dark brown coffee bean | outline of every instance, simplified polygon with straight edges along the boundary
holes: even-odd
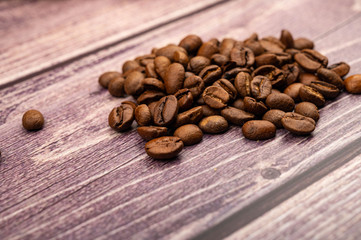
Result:
[[[188,124],[196,124],[202,119],[203,115],[203,110],[202,106],[198,106],[191,109],[177,115],[175,126],[176,128],[183,125]]]
[[[123,97],[124,95],[124,82],[125,82],[124,78],[120,77],[116,77],[118,78],[114,78],[109,82],[108,86],[108,90],[111,95],[115,97]]]
[[[231,82],[225,79],[219,79],[212,85],[217,86],[223,88],[229,95],[229,96],[231,100],[235,100],[237,96],[237,91],[236,89]]]
[[[293,48],[294,46],[294,40],[292,34],[287,30],[282,30],[281,32],[280,41],[284,44],[286,48]]]
[[[154,111],[156,104],[157,106],[158,101],[154,101],[156,102],[152,102],[148,104],[148,106],[150,110],[152,116],[154,116]]]
[[[294,101],[291,97],[286,94],[282,93],[271,94],[267,97],[266,101],[266,105],[271,109],[279,109],[286,112],[290,112],[293,111],[295,105]]]
[[[147,154],[151,157],[155,159],[168,159],[175,158],[182,150],[184,146],[184,145],[180,138],[178,137],[167,136],[163,136],[163,137],[156,138],[151,140],[145,144],[145,149]]]
[[[244,110],[244,103],[243,99],[239,99],[235,100],[232,104],[232,106],[238,109],[243,110]]]
[[[272,123],[278,128],[283,128],[283,126],[281,121],[282,119],[285,114],[285,112],[281,110],[277,109],[271,109],[264,114],[262,118],[264,120],[266,120]]]
[[[200,37],[192,34],[187,36],[180,41],[179,46],[183,48],[190,54],[195,54],[198,50],[199,48],[202,44],[203,43]]]
[[[235,87],[240,96],[241,97],[243,98],[247,96],[251,96],[251,84],[252,78],[250,74],[245,72],[241,72],[236,76],[235,81]]]
[[[216,54],[212,55],[211,59],[211,63],[215,65],[222,66],[229,61],[229,58],[227,56],[220,54]]]
[[[154,54],[145,54],[147,55],[143,55],[136,58],[135,61],[137,61],[140,65],[144,67],[149,63],[154,63],[154,58],[157,56]]]
[[[276,126],[272,123],[268,121],[264,120],[253,120],[245,123],[242,128],[242,132],[245,138],[252,140],[266,140],[275,137],[276,131]]]
[[[211,64],[211,60],[203,56],[194,56],[196,57],[191,58],[189,62],[188,69],[190,71],[196,74],[199,74],[203,69]]]
[[[135,110],[138,105],[136,105],[138,104],[132,101],[124,101],[120,104],[125,105],[129,105],[130,106]]]
[[[158,75],[155,69],[155,66],[154,61],[152,62],[147,64],[145,68],[145,73],[147,78],[158,78]]]
[[[259,67],[253,71],[252,76],[253,77],[258,76],[258,75],[267,77],[271,82],[272,86],[272,88],[283,88],[287,83],[287,79],[285,74],[284,71],[283,71],[272,65],[266,65]]]
[[[122,77],[126,79],[128,76],[130,74],[135,71],[139,72],[145,75],[145,67],[141,66],[140,66],[135,69],[130,70],[122,74]]]
[[[125,73],[131,70],[134,70],[138,68],[139,67],[140,67],[139,63],[137,61],[133,60],[129,60],[125,62],[124,63],[122,67],[122,72]]]
[[[235,62],[236,62],[237,66],[242,67],[249,67],[253,65],[255,61],[255,57],[254,54],[251,49],[250,49],[246,47],[238,48],[235,47],[231,50],[230,55],[230,59]]]
[[[153,126],[140,126],[142,127],[138,127],[137,130],[138,134],[145,140],[148,141],[162,136],[166,136],[168,131],[169,130],[165,127]]]
[[[262,100],[266,99],[269,94],[271,93],[272,87],[271,81],[266,77],[262,76],[256,76],[252,79],[251,84],[251,92],[253,97],[257,100]]]
[[[168,58],[169,60],[173,62],[174,60],[174,54],[176,51],[180,51],[186,53],[188,52],[183,48],[176,45],[169,45],[158,49],[155,53],[157,57],[160,56],[164,56]]]
[[[299,93],[301,99],[306,102],[310,102],[314,103],[317,107],[320,107],[324,106],[325,102],[325,100],[322,94],[317,91],[317,90],[311,87],[305,85],[300,88]]]
[[[154,108],[154,112],[153,119],[154,123],[158,126],[165,126],[169,125],[176,119],[178,112],[178,105],[177,98],[173,95],[169,95],[160,99],[157,103]]]
[[[221,114],[227,121],[232,123],[236,125],[242,126],[245,122],[255,119],[255,115],[239,109],[232,107],[227,107],[221,110]]]
[[[106,72],[104,73],[100,76],[98,81],[101,86],[105,88],[108,88],[109,82],[113,79],[117,78],[122,77],[121,73],[117,72]]]
[[[184,88],[188,88],[193,96],[193,100],[194,99],[198,98],[203,91],[205,87],[203,79],[201,77],[194,75],[187,77],[184,82]]]
[[[350,70],[350,66],[346,63],[344,62],[341,62],[334,64],[327,67],[329,69],[333,71],[339,75],[341,77],[343,77],[348,74],[349,70]]]
[[[209,116],[217,115],[221,115],[221,114],[219,109],[214,109],[210,107],[207,105],[201,105],[203,113],[203,115],[204,117]]]
[[[299,95],[299,89],[303,86],[305,85],[301,83],[294,83],[290,85],[284,90],[284,93],[291,97],[295,102],[297,102],[301,101],[301,99]]]
[[[294,40],[294,48],[299,50],[308,49],[313,49],[314,47],[314,43],[310,40],[306,38],[299,38]]]
[[[22,118],[22,124],[25,129],[30,131],[35,130],[39,130],[43,128],[44,122],[44,118],[42,114],[42,113],[37,110],[32,109],[25,112]]]
[[[361,74],[356,74],[351,76],[350,76],[345,79],[345,87],[348,92],[353,94],[357,94],[361,93]]]
[[[296,62],[304,69],[309,72],[316,72],[319,68],[327,66],[328,62],[328,61],[327,57],[326,57],[320,53],[314,50],[309,49],[305,49],[300,52],[294,56]]]
[[[138,124],[138,125],[142,126],[146,126],[151,124],[152,122],[152,116],[148,106],[144,104],[141,104],[140,106],[139,104],[135,110],[135,119]]]
[[[215,134],[225,132],[228,128],[228,124],[227,120],[223,117],[221,116],[215,115],[213,116],[209,116],[204,118],[200,121],[199,126],[202,131],[206,133],[210,133]]]
[[[213,83],[217,80],[221,78],[222,74],[222,71],[220,67],[216,65],[212,65],[205,67],[199,74],[199,75],[203,80],[205,84],[205,85],[209,85]]]
[[[302,115],[313,119],[316,123],[317,122],[319,118],[319,114],[318,109],[316,105],[310,102],[302,102],[298,104],[297,104],[294,110],[294,112]]]
[[[230,53],[236,42],[236,40],[231,38],[226,38],[224,39],[223,39],[220,45],[219,50],[220,54],[222,54],[224,56],[229,57],[230,55]]]
[[[181,64],[177,63],[171,63],[173,64],[169,65],[164,81],[164,83],[167,94],[173,94],[175,93],[182,88],[183,88],[183,84],[185,76],[185,72],[184,68]]]
[[[108,117],[108,122],[110,127],[118,131],[125,131],[130,129],[132,124],[134,120],[134,113],[135,109],[134,108],[131,104],[122,103],[122,105],[118,107],[114,108],[113,108]]]
[[[169,66],[171,63],[171,62],[167,57],[163,56],[159,56],[154,59],[155,70],[157,73],[162,79],[163,81],[165,78],[165,76]]]
[[[203,97],[204,102],[211,107],[216,109],[220,109],[226,107],[229,100],[229,95],[223,88],[215,86],[210,86],[205,89],[202,95]]]
[[[196,75],[192,72],[187,71],[186,73],[185,71],[185,78],[187,78],[191,76],[195,76]]]
[[[197,55],[199,56],[203,56],[209,59],[210,59],[212,55],[219,52],[218,46],[211,42],[206,42],[202,44],[198,51]]]
[[[147,104],[147,105],[153,102],[157,101],[166,95],[165,94],[164,92],[163,92],[151,90],[145,90],[137,99],[137,103],[140,104]]]
[[[308,86],[314,81],[318,81],[320,80],[317,76],[312,73],[302,72],[301,74],[300,72],[299,79],[300,83],[304,84],[304,85]]]
[[[251,49],[255,56],[258,56],[264,53],[265,51],[264,49],[258,40],[254,40],[251,39],[244,41],[244,46],[250,49]]]
[[[241,72],[245,72],[249,74],[252,72],[249,70],[250,69],[237,67],[229,70],[227,70],[225,71],[222,76],[223,79],[226,79],[232,82],[234,82],[235,79],[237,75]]]
[[[307,135],[314,131],[316,123],[315,122],[312,118],[307,117],[297,113],[289,112],[287,113],[286,113],[282,119],[282,121],[283,127],[292,133],[298,135]]]
[[[183,111],[188,109],[192,107],[193,101],[193,96],[190,90],[186,88],[185,88],[178,91],[174,94],[178,101],[179,111]]]
[[[173,58],[175,63],[176,62],[182,64],[184,68],[185,67],[186,68],[188,64],[189,60],[188,55],[182,51],[177,51],[175,52]]]
[[[274,37],[267,37],[260,40],[259,41],[261,45],[267,53],[268,52],[282,52],[284,51],[286,47],[285,46],[281,41]]]
[[[139,95],[143,90],[144,89],[143,84],[143,80],[145,77],[143,74],[137,71],[133,71],[127,76],[124,82],[124,88],[125,92],[129,95]]]
[[[186,124],[188,125],[184,125],[176,129],[174,133],[174,136],[179,137],[186,146],[193,145],[198,143],[202,140],[203,136],[203,132],[201,130],[197,125],[191,124]]]
[[[287,86],[293,83],[298,79],[300,72],[300,68],[295,64],[287,64],[283,66],[282,65],[282,70],[283,70],[286,76],[286,81]]]
[[[261,102],[257,102],[256,99],[249,97],[245,97],[244,100],[245,111],[252,113],[258,116],[262,116],[268,109],[264,103],[260,101]]]
[[[326,68],[319,68],[317,72],[318,77],[323,81],[327,82],[336,86],[337,88],[341,90],[344,88],[344,84],[343,81],[339,75],[335,72]]]
[[[292,55],[288,53],[282,52],[277,52],[279,53],[275,52],[277,53],[272,53],[275,54],[279,64],[281,66],[285,64],[291,63],[292,61]]]
[[[279,62],[277,57],[276,54],[272,53],[265,53],[260,55],[255,58],[255,62],[257,66],[257,67],[265,65],[279,65]]]
[[[163,91],[164,93],[165,89],[163,82],[155,78],[145,78],[142,83],[145,90],[146,90]]]
[[[336,98],[339,94],[340,91],[339,90],[335,85],[322,81],[312,81],[310,87],[311,87],[315,89],[323,95],[325,99],[332,99]]]

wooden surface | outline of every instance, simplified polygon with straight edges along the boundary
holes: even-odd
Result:
[[[321,118],[314,133],[308,137],[296,137],[283,130],[278,131],[275,139],[263,142],[253,142],[243,138],[240,128],[234,127],[225,134],[213,136],[206,135],[200,144],[186,148],[175,161],[165,162],[151,160],[144,152],[144,143],[134,130],[126,133],[116,133],[107,126],[108,112],[123,100],[112,97],[97,84],[97,77],[106,70],[118,70],[124,61],[149,52],[152,47],[178,42],[185,34],[196,33],[206,40],[212,37],[234,37],[242,40],[257,31],[261,36],[279,35],[281,29],[287,28],[297,37],[304,36],[316,41],[316,49],[327,55],[331,63],[343,60],[351,64],[351,74],[361,72],[360,1],[329,2],[325,8],[323,1],[200,1],[196,4],[185,1],[168,4],[163,1],[92,1],[93,5],[71,0],[65,1],[6,1],[0,3],[1,31],[4,37],[1,41],[0,139],[1,160],[0,169],[0,239],[179,239],[221,237],[239,238],[264,236],[275,240],[285,232],[294,232],[296,237],[326,236],[331,230],[337,236],[357,237],[360,223],[348,220],[352,215],[329,222],[327,230],[318,225],[322,234],[298,231],[299,225],[313,215],[294,221],[278,232],[269,230],[284,223],[282,218],[262,231],[263,221],[269,222],[273,213],[292,218],[283,209],[289,208],[295,214],[314,204],[310,201],[296,208],[291,207],[298,194],[305,192],[310,195],[322,186],[323,181],[332,182],[348,165],[355,166],[361,147],[361,129],[359,118],[361,111],[361,96],[343,94],[320,111]],[[46,121],[43,131],[28,133],[21,126],[22,113],[31,108],[36,108],[44,114]],[[338,195],[332,186],[323,193],[333,197],[321,201],[318,207],[326,209]],[[349,190],[355,189],[352,183],[359,180],[355,169],[353,180],[342,179]],[[262,177],[270,167],[276,174],[274,180]],[[114,15],[123,16],[122,21],[114,21]],[[333,214],[344,213],[341,205]],[[350,201],[361,197],[357,191]],[[345,226],[345,232],[336,226]],[[256,227],[258,233],[250,235]],[[348,205],[357,207],[356,202]]]

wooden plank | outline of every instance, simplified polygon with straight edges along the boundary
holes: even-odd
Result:
[[[236,232],[227,238],[227,240],[238,239],[358,239],[361,234],[361,210],[360,206],[361,202],[361,183],[360,179],[361,171],[361,156],[358,156],[343,166],[289,199],[245,227]]]
[[[150,51],[153,46],[161,46],[170,42],[177,42],[191,30],[205,38],[229,36],[244,38],[257,29],[261,35],[276,34],[282,29],[291,26],[295,36],[303,36],[304,26],[314,21],[306,15],[289,14],[296,11],[307,13],[317,9],[323,25],[313,27],[306,36],[314,39],[357,14],[351,7],[353,2],[347,1],[341,6],[331,3],[328,8],[321,8],[322,2],[309,1],[299,2],[256,2],[240,1],[231,2],[192,17],[183,19],[88,57],[7,88],[0,91],[0,98],[4,107],[0,115],[2,137],[1,146],[3,154],[0,169],[1,176],[0,189],[0,238],[91,238],[99,237],[112,238],[116,236],[124,238],[189,238],[224,219],[236,209],[244,207],[315,165],[326,156],[334,154],[353,141],[361,132],[361,128],[355,118],[361,110],[353,104],[361,101],[358,96],[344,95],[321,110],[321,119],[314,134],[307,138],[295,137],[284,131],[278,131],[276,139],[260,143],[248,141],[242,137],[240,129],[236,126],[225,134],[213,136],[207,135],[199,145],[187,147],[177,160],[169,162],[160,162],[149,159],[143,152],[144,143],[134,131],[122,134],[116,133],[109,128],[106,121],[108,112],[121,101],[113,98],[97,85],[97,77],[101,72],[118,68],[120,62]],[[47,120],[45,128],[40,132],[28,133],[20,126],[22,112],[30,108],[36,108],[43,112]],[[334,52],[335,59],[354,61],[359,57],[350,53],[348,60],[341,51],[350,52],[360,44],[355,43]],[[279,178],[271,180],[262,178],[261,171],[270,167],[275,168],[282,173]],[[317,48],[326,51],[331,49],[321,47],[325,44],[336,45],[331,36],[317,42]],[[359,30],[359,26],[353,22],[346,27],[353,35],[346,36],[344,40],[352,39]],[[353,64],[353,73],[361,69]],[[327,131],[335,128],[342,130],[335,132]],[[336,32],[343,34],[345,27]],[[271,26],[270,19],[275,19]],[[298,153],[293,147],[298,146]]]
[[[0,10],[0,36],[7,36],[0,39],[0,58],[2,63],[0,67],[0,86],[23,80],[35,74],[43,71],[70,59],[73,59],[93,51],[110,46],[123,40],[180,18],[212,6],[223,1],[219,0],[203,0],[195,2],[190,0],[185,0],[176,2],[163,0],[157,1],[127,1],[105,0],[94,0],[85,4],[81,1],[69,0],[65,1],[37,1],[33,3],[17,5],[9,1],[5,2]]]

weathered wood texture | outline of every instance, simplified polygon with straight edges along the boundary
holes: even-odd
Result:
[[[200,144],[186,148],[176,160],[169,162],[152,161],[144,152],[144,143],[134,130],[122,134],[112,131],[107,125],[107,115],[121,100],[112,97],[98,85],[97,78],[103,71],[118,69],[121,62],[149,52],[152,47],[178,41],[189,32],[200,34],[203,38],[231,36],[241,39],[256,31],[263,35],[278,35],[282,28],[290,29],[296,37],[301,36],[317,39],[316,48],[329,55],[331,62],[343,60],[351,63],[353,73],[360,72],[359,62],[360,58],[355,49],[360,49],[361,43],[357,40],[360,30],[358,10],[352,1],[330,2],[325,9],[322,1],[243,1],[226,3],[145,33],[137,37],[34,77],[0,91],[1,110],[0,121],[2,160],[0,166],[0,239],[40,238],[47,239],[129,238],[140,239],[172,238],[177,239],[189,238],[217,224],[224,219],[311,168],[326,158],[338,152],[361,136],[361,128],[358,117],[361,113],[361,96],[343,94],[321,110],[321,118],[314,133],[308,137],[296,137],[282,130],[278,132],[275,139],[263,142],[254,142],[243,139],[240,128],[234,127],[225,134],[213,136],[206,135]],[[21,115],[29,108],[39,109],[46,118],[45,128],[40,132],[27,133],[21,126]],[[261,171],[270,167],[275,168],[282,173],[278,178],[271,180],[262,178]]]

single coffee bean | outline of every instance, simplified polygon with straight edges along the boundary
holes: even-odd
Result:
[[[144,78],[142,83],[145,90],[152,90],[165,92],[165,88],[163,82],[155,78]]]
[[[339,90],[335,85],[322,81],[313,81],[312,83],[311,81],[310,87],[314,88],[315,89],[323,95],[325,99],[332,99],[336,98],[339,94],[340,91]]]
[[[189,54],[194,54],[197,52],[199,48],[202,44],[203,43],[200,37],[192,34],[187,36],[180,41],[179,46],[185,49],[188,53]]]
[[[185,76],[185,72],[184,68],[181,64],[177,63],[171,63],[173,64],[169,65],[164,81],[164,83],[167,94],[173,94],[175,93],[183,87],[184,80]]]
[[[257,100],[262,100],[266,99],[269,94],[271,93],[272,87],[271,81],[266,77],[262,76],[256,76],[252,79],[251,84],[251,92],[253,97]]]
[[[154,112],[153,119],[154,123],[158,126],[165,126],[169,125],[176,119],[178,112],[178,105],[177,98],[173,95],[169,95],[160,99],[157,103],[154,108]]]
[[[275,54],[279,64],[281,66],[285,64],[291,63],[292,61],[292,55],[288,53],[284,52],[275,52],[277,53],[273,53]]]
[[[284,51],[286,47],[285,46],[281,41],[274,37],[268,37],[260,40],[259,41],[261,45],[267,53],[268,52],[282,52]]]
[[[286,85],[288,86],[293,83],[296,82],[299,76],[300,72],[300,68],[295,64],[287,64],[283,66],[282,69],[284,72],[286,76]]]
[[[306,38],[299,38],[294,40],[294,48],[299,50],[308,49],[313,49],[314,47],[314,43],[310,40]]]
[[[101,86],[105,88],[108,88],[109,82],[113,79],[122,77],[121,73],[117,72],[106,72],[104,73],[100,76],[98,81]]]
[[[209,41],[202,44],[199,49],[197,55],[199,56],[203,56],[209,59],[210,59],[212,55],[219,52],[218,46],[213,43]]]
[[[133,108],[135,110],[138,105],[136,105],[138,104],[132,101],[124,101],[120,104],[125,105],[126,104]]]
[[[201,77],[194,75],[190,75],[192,76],[187,77],[184,82],[184,88],[185,88],[189,89],[193,97],[193,99],[197,99],[203,91],[205,87],[203,79]]]
[[[286,48],[293,48],[294,46],[294,40],[292,34],[287,30],[282,30],[281,32],[280,41],[284,44]]]
[[[230,55],[230,53],[236,42],[236,40],[231,38],[224,38],[221,43],[219,49],[220,54],[224,56],[229,57]]]
[[[179,111],[183,111],[188,109],[192,107],[193,101],[193,96],[190,90],[186,88],[185,88],[178,91],[174,94],[178,101]]]
[[[301,99],[299,95],[299,89],[303,86],[305,85],[301,83],[294,83],[290,85],[284,90],[284,93],[291,97],[295,102],[297,102],[301,101]]]
[[[177,51],[175,52],[173,58],[175,63],[176,62],[182,64],[184,68],[185,67],[186,68],[188,64],[189,60],[188,55],[182,51]]]
[[[283,71],[272,65],[265,65],[260,67],[259,67],[253,71],[252,76],[252,77],[259,76],[264,76],[268,78],[271,82],[272,88],[281,88],[285,87],[287,83],[287,79],[284,71]]]
[[[175,158],[182,150],[184,146],[183,142],[181,140],[179,137],[169,136],[165,136],[157,138],[151,140],[145,144],[145,149],[147,154],[151,157],[155,159],[168,159]]]
[[[253,120],[245,123],[242,127],[242,132],[245,138],[252,140],[266,140],[275,137],[276,131],[276,126],[272,123],[268,121],[264,120]]]
[[[188,52],[183,48],[176,45],[169,45],[158,49],[155,53],[156,56],[163,56],[167,57],[172,63],[174,60],[174,54],[176,51],[180,51],[186,53]]]
[[[221,110],[221,114],[227,121],[232,123],[236,125],[242,126],[245,122],[255,119],[255,115],[239,109],[232,107],[227,107]]]
[[[229,58],[227,56],[220,54],[216,54],[212,55],[211,59],[211,63],[215,65],[222,66],[229,61]]]
[[[298,104],[297,104],[295,108],[294,112],[302,115],[313,119],[316,123],[317,122],[319,118],[319,114],[318,109],[316,105],[310,102],[302,102]]]
[[[237,75],[241,72],[246,72],[250,74],[252,72],[249,69],[245,68],[236,67],[236,68],[231,69],[224,72],[222,76],[223,79],[226,79],[232,82],[233,83]]]
[[[320,53],[314,50],[309,49],[305,49],[300,52],[294,56],[296,62],[304,69],[309,72],[316,72],[319,68],[327,66],[328,62],[328,61],[327,57],[326,57]]]
[[[122,105],[118,107],[114,108],[113,108],[108,117],[108,122],[110,127],[118,131],[125,131],[131,128],[131,126],[134,120],[134,112],[135,110],[131,104],[126,104],[122,103]]]
[[[262,118],[264,120],[266,120],[272,123],[278,128],[283,128],[283,126],[281,121],[282,119],[285,114],[285,112],[281,110],[277,109],[271,109],[264,114]]]
[[[155,69],[155,66],[154,61],[149,63],[148,63],[145,68],[145,73],[147,78],[158,78],[158,75]]]
[[[156,72],[162,79],[163,80],[165,79],[166,73],[171,62],[167,57],[163,56],[159,56],[154,59],[155,70]]]
[[[158,102],[159,101],[154,101],[156,102],[152,102],[148,104],[147,104],[150,110],[152,116],[154,116],[155,105],[156,106]]]
[[[139,104],[135,110],[135,119],[138,124],[138,125],[143,126],[147,126],[151,124],[152,122],[152,116],[150,110],[148,106],[144,104],[141,104],[140,106]]]
[[[136,68],[140,67],[139,63],[137,61],[133,60],[129,60],[125,62],[124,63],[122,67],[122,71],[123,73],[133,70],[138,69]]]
[[[157,56],[154,54],[145,54],[147,55],[143,55],[136,58],[135,61],[139,62],[140,65],[144,67],[149,63],[154,63],[154,58]]]
[[[166,95],[165,94],[164,92],[163,92],[151,90],[145,90],[137,99],[137,103],[140,104],[147,104],[147,105],[153,102],[157,101]]]
[[[286,112],[290,112],[293,111],[295,105],[294,101],[291,97],[286,94],[283,93],[269,94],[266,100],[266,105],[271,109],[279,109]]]
[[[199,74],[203,69],[211,64],[211,60],[203,56],[196,56],[192,58],[191,58],[189,62],[188,69],[188,71],[190,71],[196,74]]]
[[[130,74],[135,71],[139,72],[143,74],[145,74],[145,67],[141,66],[137,67],[136,69],[128,70],[127,72],[123,73],[122,72],[122,77],[126,79],[128,76]]]
[[[345,79],[345,87],[348,92],[353,94],[357,94],[361,93],[361,74],[356,74],[351,76],[350,76]]]
[[[166,136],[168,132],[168,128],[167,127],[151,126],[140,126],[142,127],[138,127],[137,130],[138,134],[145,140],[148,141],[162,136]]]
[[[244,103],[243,99],[236,99],[232,104],[232,106],[238,109],[242,110],[246,109],[244,107]]]
[[[301,74],[300,72],[299,78],[299,82],[307,86],[308,86],[312,83],[311,82],[315,81],[319,81],[320,80],[317,76],[312,73],[302,72]]]
[[[242,67],[249,67],[253,65],[255,61],[255,57],[253,51],[250,49],[246,47],[238,48],[235,47],[231,50],[230,55],[230,59],[235,62],[236,62],[237,66]]]
[[[252,113],[258,116],[262,116],[268,109],[266,105],[262,102],[261,101],[257,102],[256,99],[249,97],[245,97],[244,99],[244,103],[245,111]]]
[[[192,72],[187,71],[186,73],[185,71],[185,78],[187,78],[191,76],[195,76],[196,75]]]
[[[217,86],[222,88],[228,93],[231,100],[232,100],[236,99],[237,95],[237,91],[236,89],[231,82],[226,79],[218,79],[213,85],[213,86]]]
[[[339,63],[333,64],[327,67],[329,69],[333,71],[339,75],[341,77],[343,77],[348,74],[349,70],[350,70],[350,66],[346,63],[345,62],[341,62]]]
[[[226,107],[229,100],[229,95],[223,88],[215,86],[210,86],[205,89],[202,96],[205,103],[211,107],[216,109],[220,109]]]
[[[250,49],[251,49],[255,56],[258,56],[264,53],[265,51],[264,49],[258,40],[249,39],[249,40],[244,41],[244,46]]]
[[[251,96],[251,84],[252,78],[250,74],[245,72],[241,72],[236,76],[235,81],[235,87],[240,96],[241,97],[243,98],[247,96]]]
[[[30,131],[34,130],[38,130],[43,128],[44,122],[44,118],[42,114],[42,113],[37,110],[32,109],[25,112],[22,118],[22,124],[25,129]]]
[[[143,84],[143,80],[145,77],[143,74],[137,71],[133,71],[127,76],[124,82],[124,88],[125,92],[129,95],[139,95],[143,90],[144,89]]]
[[[307,135],[314,131],[316,123],[315,122],[312,118],[307,117],[297,113],[289,112],[287,113],[286,113],[282,119],[282,121],[283,127],[292,133],[298,135]]]
[[[258,68],[259,67],[265,65],[279,65],[279,61],[276,55],[277,54],[271,53],[265,53],[260,55],[255,58],[255,62]]]
[[[115,97],[123,97],[124,95],[124,82],[125,82],[124,78],[120,77],[116,77],[111,80],[108,85],[108,90],[111,95]]]
[[[344,88],[344,84],[343,81],[339,75],[335,72],[326,68],[320,68],[319,70],[318,68],[317,74],[320,79],[331,84],[335,85],[338,89],[342,90]]]
[[[213,116],[209,116],[204,118],[200,121],[199,126],[202,131],[206,133],[210,133],[215,134],[225,132],[228,128],[228,124],[227,120],[223,117],[221,116],[215,115]]]
[[[207,117],[206,116],[220,115],[220,110],[218,109],[214,109],[210,107],[207,105],[201,105],[203,112],[203,116]]]
[[[178,114],[176,120],[175,124],[174,124],[176,128],[183,125],[188,124],[196,124],[202,119],[203,115],[203,110],[202,106],[198,106]]]
[[[188,125],[184,125],[176,129],[174,133],[174,136],[179,137],[186,146],[193,145],[198,143],[202,140],[203,136],[203,132],[201,130],[197,125],[191,124],[186,124]]]
[[[205,85],[209,85],[213,83],[217,80],[220,79],[221,75],[222,75],[222,71],[220,67],[216,65],[212,65],[205,67],[199,74],[199,75],[203,80],[205,84]]]
[[[317,90],[311,87],[305,85],[300,88],[299,93],[301,99],[306,102],[310,102],[314,103],[317,107],[320,107],[324,106],[325,102],[325,100],[322,94],[317,91]]]

